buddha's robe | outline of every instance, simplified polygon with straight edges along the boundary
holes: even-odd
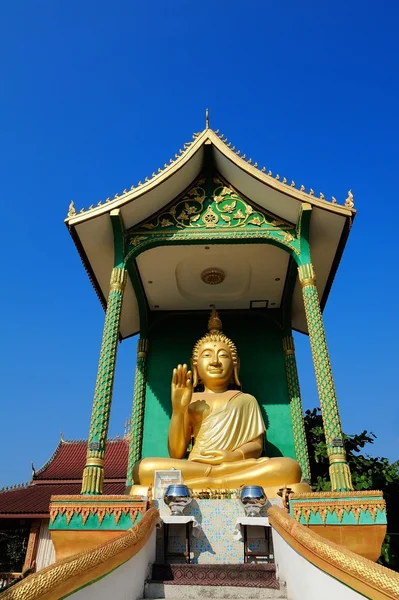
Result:
[[[201,456],[202,453],[217,450],[233,451],[239,448],[246,443],[255,439],[260,435],[264,433],[266,429],[257,400],[251,395],[239,392],[223,406],[209,413],[203,420],[198,431],[193,448],[189,456],[189,461],[194,461]]]

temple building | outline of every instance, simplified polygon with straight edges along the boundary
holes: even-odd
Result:
[[[50,600],[69,597],[79,600],[118,598],[213,597],[214,588],[194,592],[188,586],[227,586],[225,598],[243,598],[247,587],[258,588],[256,598],[282,597],[291,600],[341,599],[346,600],[399,598],[399,575],[377,564],[386,531],[386,505],[380,490],[354,490],[345,450],[338,403],[322,315],[356,215],[352,190],[339,202],[257,164],[211,127],[207,113],[205,127],[164,166],[120,193],[82,208],[71,201],[65,223],[105,314],[104,325],[87,442],[61,442],[49,462],[35,474],[28,487],[0,493],[0,513],[4,519],[23,519],[30,532],[25,566],[35,571],[3,593],[5,600],[30,599]],[[330,492],[313,492],[293,331],[309,337],[329,462]],[[138,335],[130,434],[122,440],[107,440],[119,341]],[[182,586],[175,596],[168,586]],[[43,571],[45,547],[47,564],[56,561]]]
[[[38,470],[32,469],[32,480],[27,484],[20,484],[10,488],[0,489],[0,530],[3,534],[0,556],[0,585],[20,576],[22,572],[34,566],[35,570],[39,570],[55,562],[55,552],[48,529],[50,517],[50,500],[53,495],[75,495],[80,494],[82,474],[86,458],[87,440],[64,440],[62,436],[50,459]],[[107,475],[104,482],[104,490],[106,494],[116,495],[123,494],[126,486],[126,477],[128,454],[128,439],[126,438],[108,440],[105,462],[107,470]],[[23,545],[20,563],[8,563],[7,549],[5,540],[9,538],[9,534],[18,532]]]

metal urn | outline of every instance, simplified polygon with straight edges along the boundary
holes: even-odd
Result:
[[[246,516],[251,517],[256,517],[260,516],[260,512],[263,506],[265,506],[267,501],[267,497],[264,490],[261,486],[245,486],[241,489],[240,498],[242,504],[243,504]]]
[[[182,484],[173,484],[168,486],[165,492],[164,497],[164,501],[166,505],[168,505],[171,510],[171,514],[174,516],[182,516],[184,510],[186,506],[190,504],[192,500],[189,488]]]

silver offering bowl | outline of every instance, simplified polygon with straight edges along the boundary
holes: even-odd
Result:
[[[166,505],[168,505],[171,510],[171,514],[175,516],[181,516],[186,506],[190,504],[192,500],[189,488],[182,484],[173,484],[168,486],[165,492],[164,497],[164,501]]]
[[[263,488],[260,486],[244,486],[241,490],[240,499],[242,504],[243,504],[246,516],[251,517],[255,517],[259,516],[260,511],[262,507],[267,503],[267,498]]]

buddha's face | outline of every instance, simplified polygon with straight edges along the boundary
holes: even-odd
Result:
[[[203,344],[200,348],[198,353],[197,368],[199,377],[202,381],[206,390],[218,392],[227,390],[234,371],[234,364],[229,347],[224,343],[220,341],[210,341]]]

